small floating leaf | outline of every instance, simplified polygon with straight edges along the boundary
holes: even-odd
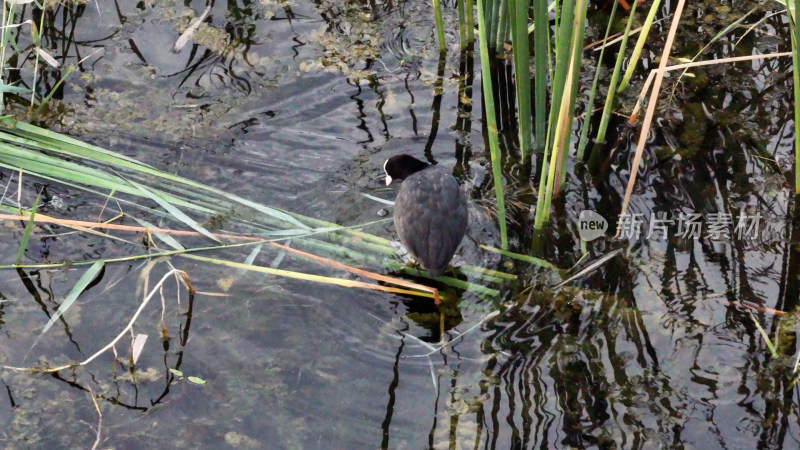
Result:
[[[184,375],[182,371],[175,369],[170,368],[169,371],[170,372],[175,375],[179,377],[183,377]]]
[[[187,379],[188,381],[193,383],[195,384],[202,385],[208,383],[203,379],[198,377],[192,376],[188,376]]]

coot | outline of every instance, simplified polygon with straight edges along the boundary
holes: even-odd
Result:
[[[467,199],[455,178],[445,171],[405,154],[389,158],[384,164],[387,187],[394,180],[404,180],[395,201],[394,212],[394,222],[400,241],[416,260],[434,277],[443,274],[465,233],[468,221]]]

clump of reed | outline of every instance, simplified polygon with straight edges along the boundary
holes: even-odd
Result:
[[[485,18],[479,24],[482,73],[484,77],[492,75],[491,66],[497,63],[495,56],[505,51],[509,42],[513,54],[519,157],[526,165],[533,156],[538,162],[538,186],[534,230],[541,230],[549,220],[553,198],[563,186],[572,145],[570,139],[577,120],[576,101],[585,46],[584,33],[588,4],[586,0],[556,0],[549,4],[546,0],[485,0],[477,3]],[[611,31],[617,19],[618,2],[612,4],[604,39],[591,46],[602,46],[588,100],[575,156],[575,161],[582,161],[590,135],[590,115],[596,108],[603,111],[593,139],[602,144],[605,140],[611,116],[614,112],[616,95],[629,86],[661,5],[661,0],[649,1],[649,9],[641,27],[634,31],[633,26],[638,2],[632,2],[621,37],[612,40]],[[788,56],[788,54],[756,55],[705,61],[695,61],[710,45],[740,26],[753,10],[732,23],[716,34],[691,61],[682,64],[668,65],[685,2],[679,0],[673,13],[658,67],[650,72],[645,82],[637,104],[630,116],[631,123],[637,121],[639,106],[646,103],[647,107],[641,126],[621,211],[623,215],[631,197],[646,140],[654,117],[665,74],[670,71],[713,64],[725,64],[756,59]],[[785,0],[791,24],[792,55],[794,63],[795,125],[796,167],[800,167],[800,94],[798,36],[794,13],[796,0]],[[595,105],[604,50],[611,45],[616,45],[616,60],[607,87],[607,95],[601,105]],[[492,165],[501,163],[500,149],[492,143],[494,109],[490,82],[483,81],[483,90]],[[495,177],[498,211],[503,211],[504,198],[500,171],[492,168]],[[626,52],[628,40],[637,33],[638,37],[630,55]],[[800,194],[800,170],[796,170],[796,190]],[[629,62],[623,75],[622,66],[626,57]],[[533,76],[529,73],[532,61]],[[488,51],[485,55],[483,40]]]
[[[504,51],[506,43],[510,42],[513,55],[513,61],[519,152],[522,162],[526,163],[535,155],[539,161],[539,188],[535,221],[537,230],[547,222],[553,196],[557,194],[565,179],[566,164],[583,52],[584,26],[588,4],[586,0],[570,0],[556,1],[549,7],[545,0],[487,0],[478,2],[484,101],[492,162],[494,167],[500,164],[500,149],[492,143],[492,136],[496,131],[493,121],[494,111],[490,80],[485,80],[492,72],[493,55]],[[502,223],[504,197],[499,169],[493,167],[499,214]],[[554,11],[555,26],[551,26],[548,13]],[[531,55],[533,55],[533,83],[531,76]],[[501,223],[501,233],[505,234],[505,227]],[[508,239],[503,235],[504,246]]]

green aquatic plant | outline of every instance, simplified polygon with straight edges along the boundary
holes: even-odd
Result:
[[[793,82],[794,104],[794,120],[795,160],[795,193],[800,195],[800,27],[798,27],[796,14],[797,10],[797,0],[786,0],[787,4],[787,11],[790,21],[792,58],[793,62]]]
[[[541,229],[549,219],[553,195],[557,194],[565,178],[570,132],[574,119],[574,109],[579,81],[583,47],[584,27],[587,5],[586,0],[565,0],[561,5],[556,34],[555,55],[555,64],[551,86],[552,99],[549,115],[547,138],[547,144],[542,160],[540,175],[534,229]]]
[[[535,78],[534,91],[534,132],[536,153],[542,153],[546,145],[546,121],[547,83],[550,76],[549,69],[550,41],[547,0],[533,0],[534,52],[534,74]]]
[[[597,134],[597,141],[604,142],[608,125],[611,115],[618,84],[619,75],[625,55],[625,51],[636,8],[638,1],[633,1],[630,13],[620,45],[617,56],[611,79],[609,83],[606,99],[604,105],[600,123]],[[635,62],[631,62],[630,65],[635,66]],[[644,32],[640,37],[644,36]]]
[[[589,98],[586,105],[584,124],[581,129],[581,134],[579,140],[576,160],[583,160],[585,148],[588,142],[589,123],[594,106],[594,101],[596,94],[601,70],[601,66],[607,45],[603,45],[598,56],[598,63],[595,69],[595,73],[590,91]],[[610,15],[603,41],[608,42],[612,24],[616,16],[616,13],[619,2],[614,2]]]
[[[22,122],[6,119],[0,123],[0,166],[67,186],[101,198],[110,198],[126,207],[141,210],[167,221],[189,227],[194,231],[180,231],[157,228],[149,230],[174,249],[113,258],[46,264],[25,265],[20,262],[2,267],[66,267],[177,255],[216,264],[285,277],[345,286],[374,289],[378,285],[281,269],[248,265],[217,258],[201,257],[192,253],[263,243],[313,262],[343,269],[346,264],[339,264],[337,260],[373,268],[384,268],[415,276],[427,276],[424,272],[406,266],[395,258],[395,253],[387,239],[367,233],[363,229],[390,219],[349,226],[341,226],[258,203],[188,179],[158,170],[150,166],[108,150]],[[112,239],[120,238],[96,230],[147,233],[148,227],[75,221],[44,216],[12,206],[0,206],[9,216],[29,221],[29,229],[34,222],[56,223]],[[464,264],[460,270],[474,279],[470,282],[447,276],[436,277],[437,282],[489,296],[499,295],[497,290],[478,283],[498,283],[508,279],[508,274]],[[223,235],[209,231],[196,216],[223,216],[234,210],[251,211],[247,220],[232,214],[229,219],[248,231],[249,235]],[[185,247],[173,239],[168,241],[163,235],[174,236],[202,236],[214,240],[245,240],[245,244],[220,244],[212,246]],[[402,293],[425,296],[437,295],[425,286],[403,281],[399,283],[413,290],[401,289]],[[398,280],[362,270],[354,273],[386,283],[398,284]],[[289,240],[308,251],[286,248],[277,242]],[[146,202],[152,202],[160,207],[155,210]],[[309,252],[326,255],[321,258]]]
[[[514,72],[517,106],[518,132],[521,161],[526,161],[530,156],[532,133],[531,98],[530,67],[530,53],[528,33],[528,12],[530,5],[530,0],[509,0],[510,19],[512,34],[514,65]]]
[[[495,59],[490,47],[502,54],[507,37],[506,29],[509,25],[513,64],[517,133],[521,161],[527,164],[534,148],[541,156],[540,174],[535,227],[540,229],[547,219],[552,198],[564,183],[567,166],[569,135],[573,120],[582,57],[584,25],[588,3],[584,0],[568,0],[556,1],[549,8],[546,0],[488,0],[479,4],[479,35],[486,43],[486,52],[481,46],[481,61],[489,145],[491,154],[500,221],[504,223],[505,211],[501,187],[499,149],[495,152],[493,138],[496,133],[494,99],[490,97],[492,86],[492,63]],[[555,43],[551,43],[548,13],[553,8],[556,16]],[[531,51],[529,34],[532,30],[534,44],[533,61],[534,83],[532,87],[530,65]],[[551,104],[547,111],[548,85]]]
[[[435,20],[435,26],[437,35],[437,39],[440,52],[445,52],[447,48],[445,38],[444,31],[444,27],[441,9],[440,0],[432,0],[433,7]]]
[[[201,385],[205,384],[208,382],[200,377],[194,376],[185,376],[183,372],[179,370],[170,368],[169,371],[172,374],[177,377],[176,382],[185,380],[194,384]]]
[[[62,69],[61,64],[43,48],[42,39],[46,32],[45,27],[46,9],[56,7],[57,3],[39,2],[4,2],[0,35],[0,92],[0,112],[5,111],[7,102],[4,94],[14,94],[19,95],[30,94],[30,98],[27,108],[29,118],[35,119],[49,102],[65,81],[75,71],[76,65],[67,67],[58,80],[41,99],[37,99],[37,83],[39,83],[42,61],[56,70]],[[17,78],[30,58],[34,62],[31,69],[30,89],[21,87],[8,82],[12,74]],[[29,28],[31,43],[29,47],[23,49],[16,41],[12,31],[17,28]],[[41,12],[38,16],[38,24],[32,19],[22,20],[26,17],[36,17],[24,8],[17,8],[22,3],[30,3]],[[8,67],[11,55],[24,53],[29,51],[33,58],[22,57],[13,59],[22,63],[16,67]],[[77,63],[78,65],[97,53],[99,49]]]
[[[478,0],[478,12],[479,24],[482,83],[485,112],[485,118],[489,142],[492,167],[501,240],[503,249],[507,249],[508,245],[505,215],[505,206],[501,158],[499,145],[491,77],[491,68],[489,54],[489,44],[490,40],[486,32],[487,31],[484,5],[482,0]]]

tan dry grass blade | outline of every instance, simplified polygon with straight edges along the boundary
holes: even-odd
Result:
[[[369,278],[374,280],[429,292],[433,295],[436,305],[440,304],[440,299],[438,293],[438,289],[415,283],[366,271],[353,267],[322,257],[298,250],[292,248],[275,242],[267,242],[271,245],[289,252],[297,254],[318,262],[347,271],[362,276]]]
[[[638,140],[636,152],[631,167],[631,173],[625,194],[622,207],[620,212],[620,216],[625,215],[637,176],[638,170],[653,118],[658,97],[665,73],[670,54],[678,27],[680,23],[682,12],[685,4],[685,0],[679,0],[677,5],[659,64],[658,70],[656,74],[647,109]],[[620,230],[619,228],[615,237],[618,238]]]
[[[357,281],[295,272],[272,268],[245,264],[231,261],[227,261],[190,254],[180,254],[179,256],[234,268],[258,272],[290,278],[318,282],[346,287],[368,289],[403,294],[430,297],[434,296],[430,293],[434,288],[425,287],[425,292],[421,292],[413,291]]]
[[[438,289],[367,271],[350,266],[322,257],[305,252],[271,241],[266,241],[259,237],[224,234],[214,234],[215,238],[250,241],[262,241],[267,244],[285,251],[304,257],[308,259],[378,281],[418,290],[431,294],[426,296],[432,297],[437,305],[441,303]],[[421,292],[404,290],[366,283],[327,277],[306,274],[248,265],[237,263],[230,263],[238,268],[259,271],[290,278],[304,278],[299,275],[306,275],[308,280],[340,285],[347,287],[354,287],[421,296]],[[156,228],[72,220],[35,216],[34,222],[59,224],[64,226],[81,227],[87,229],[102,228],[122,231],[160,233],[176,235],[184,235],[201,236],[199,232],[191,231]],[[25,220],[30,218],[23,215],[0,214],[0,220]],[[181,256],[197,259],[210,260],[212,259],[185,254]]]
[[[710,65],[725,64],[746,61],[757,60],[780,57],[792,57],[792,52],[783,52],[779,53],[775,53],[724,58],[679,64],[665,67],[665,71],[669,71]],[[639,95],[637,103],[630,115],[630,124],[635,122],[641,105],[655,75],[659,69],[653,69],[648,76]]]

